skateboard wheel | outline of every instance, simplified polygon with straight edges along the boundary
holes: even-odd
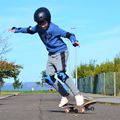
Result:
[[[85,108],[83,106],[80,110],[80,113],[84,113],[85,112]]]
[[[94,111],[94,107],[93,106],[89,108],[91,109],[89,110]]]
[[[78,113],[78,109],[75,109],[74,112],[77,113]]]
[[[71,111],[69,109],[65,109],[65,113],[69,113]]]

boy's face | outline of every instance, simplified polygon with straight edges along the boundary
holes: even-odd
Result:
[[[44,30],[46,30],[47,29],[49,25],[47,21],[42,22],[44,23],[38,24],[38,26]]]

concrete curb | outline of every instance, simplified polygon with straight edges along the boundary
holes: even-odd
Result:
[[[0,100],[3,99],[5,99],[9,97],[17,96],[19,94],[17,93],[13,94],[4,96],[0,96]]]

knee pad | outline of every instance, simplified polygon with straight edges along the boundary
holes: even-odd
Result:
[[[65,88],[61,83],[61,82],[58,81],[58,91],[61,95],[61,96],[65,97],[69,96],[69,94]]]
[[[64,71],[60,71],[58,74],[58,78],[63,82],[65,82],[69,77]]]
[[[48,84],[53,86],[56,80],[55,80],[54,76],[46,75],[45,74],[45,78],[44,78],[46,83],[48,83]]]

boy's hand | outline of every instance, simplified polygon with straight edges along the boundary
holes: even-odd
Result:
[[[79,46],[77,47],[80,47],[80,43],[77,41],[76,41],[71,44],[75,47]]]
[[[7,30],[10,32],[15,32],[15,29],[17,28],[13,27]]]

